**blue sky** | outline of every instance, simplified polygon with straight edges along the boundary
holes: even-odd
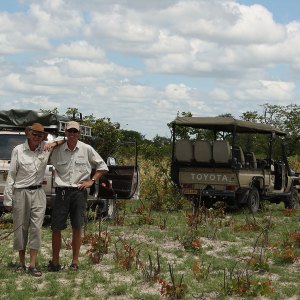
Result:
[[[0,1],[0,109],[50,109],[57,108],[62,114],[70,107],[78,108],[83,115],[93,114],[96,118],[106,117],[121,124],[121,128],[138,131],[150,139],[157,135],[170,137],[170,133],[167,124],[176,117],[177,112],[191,112],[196,116],[214,116],[228,112],[238,118],[246,111],[262,111],[262,105],[266,103],[278,105],[300,104],[299,74],[300,64],[300,2],[296,0],[181,0],[118,0],[44,0]]]

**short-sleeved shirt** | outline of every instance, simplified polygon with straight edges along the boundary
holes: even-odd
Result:
[[[13,196],[13,188],[23,188],[35,185],[39,185],[43,182],[44,178],[45,171],[49,157],[52,151],[45,151],[43,150],[45,142],[42,142],[35,151],[31,151],[29,147],[28,140],[24,141],[26,142],[15,147],[12,151],[10,167],[8,175],[4,192],[4,206],[12,206]]]
[[[76,146],[74,150],[70,150],[67,143],[62,144],[54,149],[50,158],[50,162],[55,168],[55,178],[54,185],[57,187],[77,187],[78,184],[83,181],[89,180],[91,175],[92,169],[99,170],[108,171],[108,168],[106,164],[99,154],[95,151],[93,147],[80,141],[78,141]]]

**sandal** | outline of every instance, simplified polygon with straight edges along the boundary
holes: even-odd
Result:
[[[78,271],[79,268],[77,264],[76,263],[72,263],[69,267],[69,270],[74,271]]]
[[[24,265],[18,265],[16,269],[15,270],[16,273],[21,273],[26,272],[26,266]]]
[[[54,262],[50,261],[49,262],[48,267],[48,271],[51,272],[58,272],[61,270],[61,266],[60,264],[56,265],[52,263]]]
[[[40,277],[42,276],[42,272],[36,269],[38,268],[34,267],[28,267],[28,274],[29,274],[35,277]]]

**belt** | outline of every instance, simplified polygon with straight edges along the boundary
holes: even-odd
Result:
[[[41,185],[32,185],[34,186],[30,186],[23,188],[29,190],[34,190],[39,189],[43,186]]]
[[[56,187],[56,189],[61,190],[78,190],[78,187]]]

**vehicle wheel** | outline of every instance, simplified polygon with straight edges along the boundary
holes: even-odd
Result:
[[[247,202],[248,208],[251,213],[254,213],[258,211],[260,204],[260,198],[258,190],[256,188],[252,188],[249,193],[248,195]]]
[[[287,200],[283,203],[285,204],[285,208],[290,209],[294,209],[299,205],[299,201],[298,190],[296,188],[292,188],[291,190],[291,194],[287,197]]]
[[[116,200],[115,198],[111,199],[108,199],[107,202],[107,218],[110,219],[114,219],[116,214],[117,207]]]

